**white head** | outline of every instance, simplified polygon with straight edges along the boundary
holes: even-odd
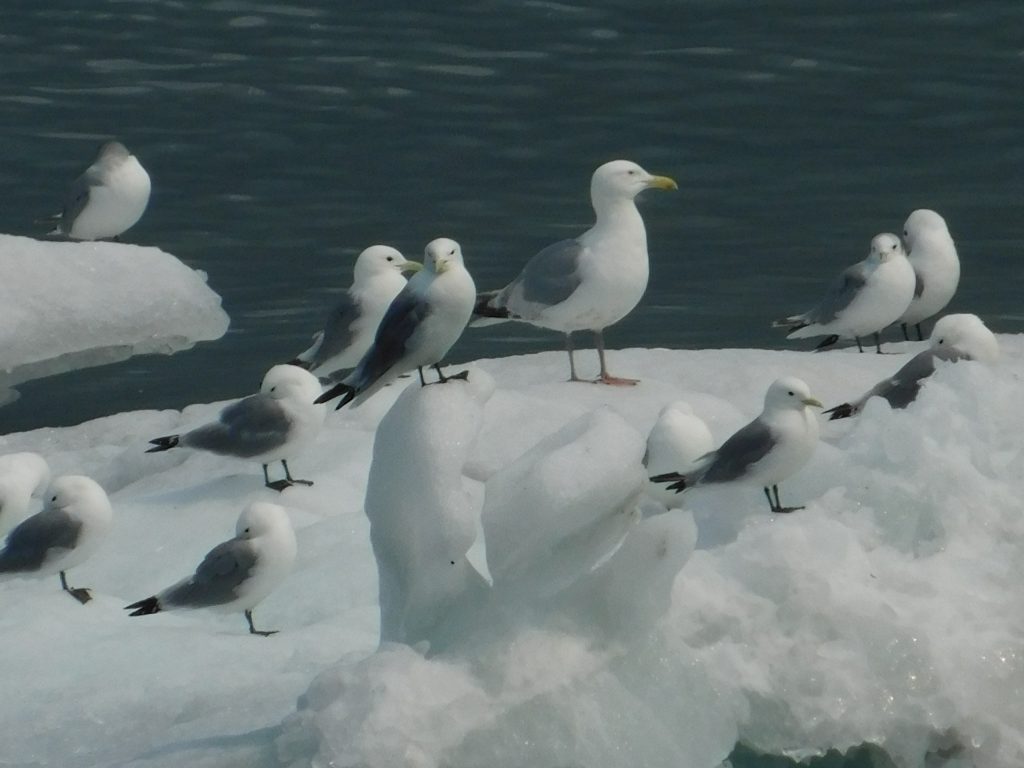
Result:
[[[249,504],[240,515],[236,524],[236,534],[238,538],[249,539],[269,534],[283,526],[290,526],[290,520],[284,507],[273,503],[256,501]]]
[[[265,375],[260,389],[261,393],[276,399],[293,399],[311,403],[322,393],[322,387],[317,377],[300,367],[287,364],[280,364],[272,367]]]
[[[600,200],[623,199],[631,200],[643,190],[651,188],[666,190],[678,189],[676,182],[669,177],[652,175],[635,163],[627,160],[616,160],[605,163],[596,169],[591,179],[591,197],[596,208]]]
[[[356,260],[353,271],[354,282],[360,283],[378,275],[393,272],[401,273],[418,271],[423,266],[417,262],[408,261],[397,249],[384,245],[372,245],[361,252]]]
[[[123,144],[117,141],[108,141],[101,145],[97,153],[96,162],[104,162],[108,163],[121,161],[131,156],[131,154]]]
[[[424,262],[425,268],[437,274],[441,274],[453,266],[458,265],[463,266],[463,258],[460,245],[456,241],[446,238],[437,238],[426,245]]]
[[[764,407],[765,411],[786,409],[801,410],[811,406],[821,408],[823,404],[811,395],[808,385],[803,381],[794,377],[783,377],[772,383],[766,394]]]
[[[931,348],[936,350],[952,348],[969,359],[989,363],[995,362],[998,358],[999,352],[998,342],[995,336],[975,314],[951,314],[943,317],[937,321],[929,338]]]
[[[868,258],[879,263],[883,263],[891,258],[899,256],[906,256],[902,243],[899,237],[894,234],[888,233],[883,233],[876,236],[872,239]]]
[[[44,500],[44,508],[61,510],[80,519],[108,522],[112,515],[109,499],[101,486],[89,477],[78,475],[65,475],[57,478],[50,485]]]
[[[905,221],[903,233],[907,251],[913,252],[915,244],[926,238],[933,237],[951,238],[945,220],[937,212],[927,209],[919,209],[912,212]]]

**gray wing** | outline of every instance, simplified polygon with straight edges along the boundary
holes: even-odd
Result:
[[[353,326],[361,315],[361,308],[347,290],[331,311],[324,325],[323,336],[317,349],[310,362],[312,369],[331,358],[342,353],[350,347],[355,337]]]
[[[832,284],[819,304],[803,316],[804,320],[809,324],[826,324],[834,321],[841,312],[848,307],[865,284],[868,276],[867,269],[863,263],[858,263],[844,270]]]
[[[0,572],[30,572],[40,570],[53,550],[72,550],[77,545],[82,527],[82,522],[61,510],[48,509],[30,517],[14,528],[8,535],[4,548],[0,552]]]
[[[180,443],[186,446],[219,454],[245,458],[257,456],[280,446],[287,440],[291,425],[286,413],[277,400],[261,393],[243,399],[225,408],[219,416],[219,420],[190,431],[181,437]]]
[[[735,433],[714,453],[714,457],[706,466],[699,476],[694,478],[694,482],[701,484],[729,482],[743,477],[749,468],[767,454],[776,443],[771,431],[759,417]]]
[[[921,297],[923,295],[924,287],[924,280],[920,272],[915,269],[915,286],[914,297],[917,298]]]
[[[88,203],[92,187],[102,185],[102,181],[97,171],[92,166],[69,185],[65,195],[60,224],[60,230],[66,234],[71,232],[74,222]]]
[[[238,589],[250,576],[257,563],[257,555],[250,541],[239,539],[232,539],[217,546],[208,553],[193,575],[161,593],[158,599],[163,606],[206,607],[230,603],[239,596]]]
[[[945,348],[937,350],[927,349],[916,355],[902,367],[891,377],[878,383],[858,401],[856,410],[860,410],[869,398],[875,396],[884,397],[894,409],[906,407],[915,400],[924,381],[934,372],[936,361],[943,360],[955,361],[965,357],[953,349]]]
[[[385,374],[392,367],[404,357],[420,325],[430,312],[430,306],[408,285],[402,289],[389,306],[376,332],[374,341],[353,372],[345,381],[357,393],[364,391]]]
[[[542,308],[558,304],[566,300],[575,292],[581,281],[579,273],[579,259],[584,247],[575,239],[566,239],[547,246],[531,258],[516,279],[500,292],[497,302],[499,306],[505,306],[518,316],[530,308],[517,306],[518,300]]]

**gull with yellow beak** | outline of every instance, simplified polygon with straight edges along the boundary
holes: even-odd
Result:
[[[354,264],[352,285],[342,295],[330,313],[322,330],[315,335],[313,344],[293,360],[292,364],[305,368],[321,379],[330,378],[337,372],[354,368],[372,344],[376,330],[391,302],[407,283],[405,274],[412,274],[423,269],[420,263],[408,260],[395,248],[384,245],[372,245],[361,252]]]
[[[459,243],[447,238],[438,238],[429,243],[425,250],[424,268],[412,277],[391,303],[378,328],[373,343],[353,371],[341,382],[320,396],[315,402],[323,403],[341,395],[337,409],[356,399],[357,405],[402,374],[417,368],[422,386],[426,384],[422,367],[433,366],[441,384],[454,378],[466,379],[467,371],[448,378],[441,370],[440,362],[461,335],[471,316],[476,296],[475,283],[465,267]]]
[[[515,279],[502,289],[479,295],[475,309],[476,324],[486,324],[487,320],[515,320],[564,333],[569,357],[571,381],[579,381],[573,355],[572,332],[591,331],[594,335],[600,363],[600,375],[594,382],[615,385],[636,384],[637,380],[615,377],[608,373],[605,358],[603,330],[628,315],[643,297],[649,279],[649,262],[645,226],[634,199],[644,189],[675,190],[677,183],[668,177],[652,175],[635,163],[623,159],[602,164],[594,173],[591,182],[591,200],[596,217],[595,224],[579,237],[556,242],[534,255]]]
[[[819,429],[816,415],[809,408],[822,408],[821,402],[812,396],[808,385],[798,378],[786,377],[777,380],[769,387],[762,412],[757,418],[728,438],[721,447],[698,460],[695,468],[684,473],[672,472],[650,477],[653,483],[670,483],[668,489],[678,492],[695,486],[726,483],[739,483],[763,487],[773,513],[789,513],[803,507],[782,507],[779,498],[778,484],[801,468],[811,457],[818,441]]]

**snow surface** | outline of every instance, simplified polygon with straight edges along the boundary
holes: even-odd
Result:
[[[193,346],[196,342],[217,339],[227,331],[228,317],[221,307],[221,298],[207,286],[205,275],[186,266],[173,256],[158,249],[110,242],[53,242],[0,234],[0,404],[17,396],[11,388],[21,382],[70,370],[120,361],[136,354],[155,353],[169,354]]]
[[[1019,766],[1024,759],[1024,464],[1020,402],[1024,336],[1001,336],[1002,357],[993,367],[971,362],[942,365],[910,407],[899,412],[874,399],[858,418],[822,424],[822,442],[810,464],[783,484],[786,501],[807,504],[805,511],[772,517],[757,488],[697,488],[680,496],[684,509],[643,518],[630,502],[642,496],[644,439],[665,403],[685,399],[720,441],[759,412],[768,383],[781,375],[799,375],[828,406],[855,397],[902,364],[921,344],[900,344],[901,355],[724,350],[611,352],[617,371],[644,381],[629,389],[564,383],[564,352],[482,361],[471,366],[470,381],[420,388],[415,379],[388,387],[357,410],[334,411],[316,443],[292,462],[292,470],[317,482],[277,495],[263,487],[258,465],[204,454],[144,454],[147,438],[172,431],[180,419],[211,419],[224,404],[120,414],[70,428],[38,430],[0,438],[0,452],[38,451],[57,474],[90,473],[109,491],[117,515],[108,541],[91,561],[72,571],[73,583],[93,588],[94,602],[82,607],[62,593],[56,580],[0,580],[0,675],[8,695],[0,708],[0,764],[166,766],[719,766],[739,740],[757,750],[800,756],[874,741],[901,766]],[[201,611],[128,618],[121,607],[168,584],[231,531],[240,509],[255,498],[278,500],[288,508],[300,545],[295,571],[255,612],[257,623],[283,630],[271,638],[248,636],[243,616]]]

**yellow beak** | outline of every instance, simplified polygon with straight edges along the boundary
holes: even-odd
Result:
[[[654,188],[664,190],[678,190],[678,185],[672,178],[665,176],[652,176],[647,183],[648,188]]]
[[[440,274],[444,273],[450,266],[450,261],[444,259],[440,259],[435,262],[435,273]]]
[[[808,397],[801,400],[805,405],[819,408],[823,408],[823,404],[817,399],[812,397]]]
[[[400,270],[402,274],[413,274],[422,270],[424,265],[422,263],[410,260],[405,262]]]

